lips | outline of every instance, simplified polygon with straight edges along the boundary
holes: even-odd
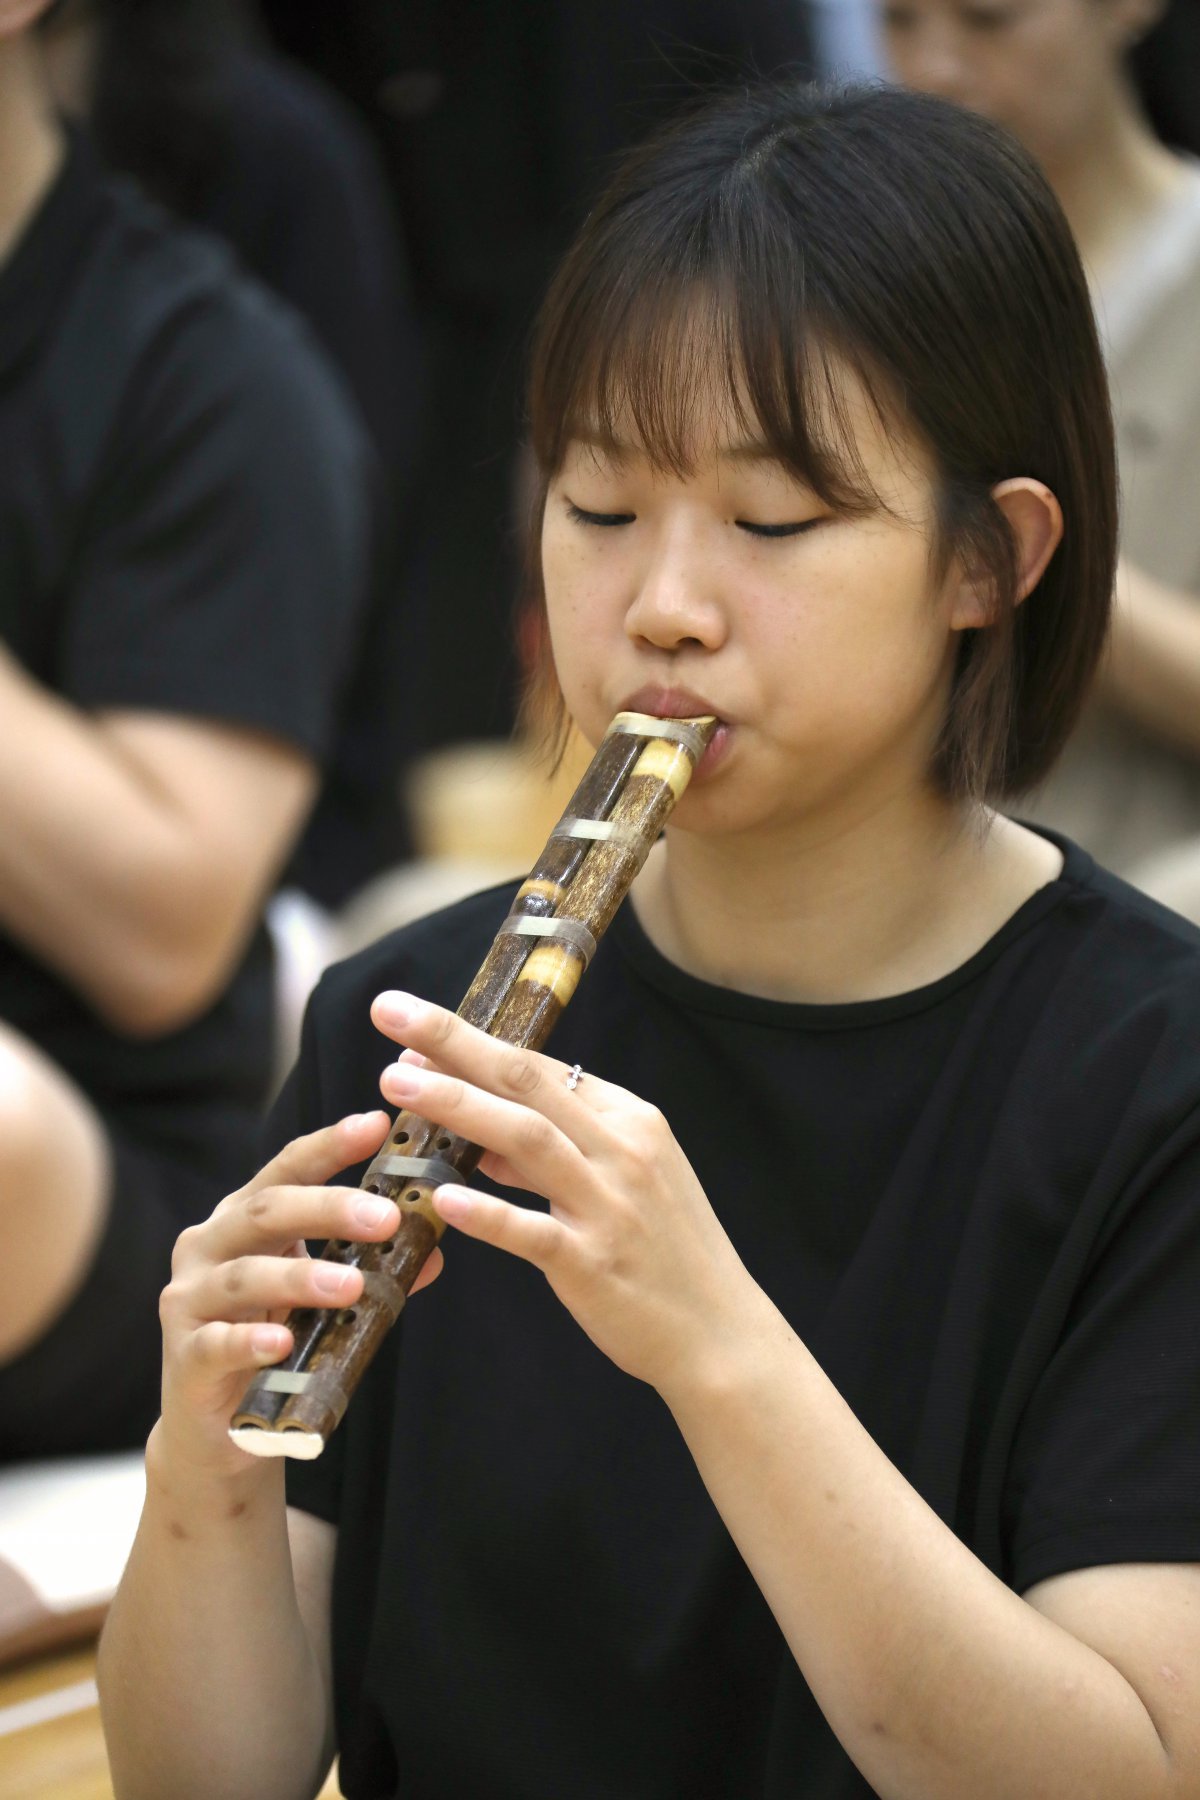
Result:
[[[625,698],[620,705],[619,711],[640,712],[654,717],[671,718],[688,718],[704,716],[716,716],[723,723],[727,723],[714,705],[704,696],[683,688],[670,688],[647,685]]]
[[[629,712],[638,712],[660,718],[693,718],[715,715],[718,722],[698,763],[693,779],[700,783],[711,780],[716,770],[726,762],[734,732],[732,724],[707,697],[689,689],[647,684],[625,698],[619,710]]]

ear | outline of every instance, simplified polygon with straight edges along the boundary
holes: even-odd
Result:
[[[1013,534],[1017,550],[1017,602],[1023,601],[1041,579],[1065,532],[1061,506],[1053,492],[1044,484],[1030,477],[1016,477],[997,484],[990,492]],[[957,630],[986,627],[992,623],[994,602],[990,582],[970,570],[964,570],[953,606],[950,627]]]

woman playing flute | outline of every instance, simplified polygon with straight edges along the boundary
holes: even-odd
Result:
[[[700,763],[545,1053],[503,1045],[453,1014],[513,897],[500,888],[389,937],[321,982],[264,1168],[180,1241],[164,1311],[163,1414],[148,1443],[145,1517],[101,1647],[101,1690],[118,1796],[311,1797],[337,1749],[347,1796],[653,1800],[1184,1800],[1200,1791],[1200,1510],[1196,1506],[1200,1155],[1200,937],[1059,840],[1001,811],[1046,774],[1069,731],[1105,640],[1116,543],[1112,426],[1085,280],[1059,208],[1026,155],[998,130],[935,99],[769,88],[698,113],[629,159],[593,212],[550,290],[533,350],[529,423],[541,472],[535,579],[547,631],[538,691],[597,743],[618,709],[719,720]],[[364,1277],[305,1257],[304,1240],[389,1241],[398,1211],[348,1185],[386,1140],[388,1112],[361,1112],[377,1082],[383,1097],[482,1147],[482,1185],[438,1187],[434,1205],[451,1227],[320,1458],[287,1464],[245,1457],[226,1427],[251,1375],[289,1352],[288,1307],[352,1309]]]

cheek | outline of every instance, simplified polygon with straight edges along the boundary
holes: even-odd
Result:
[[[830,555],[819,579],[815,570],[800,603],[779,619],[775,633],[776,669],[785,669],[822,715],[838,719],[854,734],[875,722],[882,727],[925,706],[940,687],[950,642],[944,609],[931,589],[927,552],[923,542],[882,538],[876,543],[862,546],[852,555]]]
[[[589,696],[606,667],[602,648],[611,631],[611,592],[613,588],[612,569],[598,568],[573,533],[546,523],[542,538],[542,569],[548,632],[555,670],[568,710],[588,730]]]

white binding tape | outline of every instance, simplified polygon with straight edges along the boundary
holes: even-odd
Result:
[[[650,715],[630,712],[617,714],[606,734],[620,733],[650,738],[666,739],[681,743],[698,759],[703,747],[703,739],[695,719],[658,718]]]
[[[566,838],[613,842],[626,845],[632,848],[640,846],[642,836],[636,828],[608,819],[599,820],[566,815],[556,824],[550,835],[551,839]]]
[[[580,952],[587,967],[595,953],[597,942],[591,931],[580,921],[564,917],[525,915],[509,915],[500,928],[500,934],[536,936],[550,938],[569,944]]]
[[[302,1393],[311,1385],[313,1377],[311,1373],[274,1368],[263,1372],[256,1384],[263,1392]]]
[[[607,819],[593,819],[567,815],[561,819],[555,829],[554,835],[559,836],[600,841],[606,840],[616,834],[618,828],[615,822]]]
[[[443,1159],[435,1157],[429,1158],[409,1157],[398,1155],[382,1155],[370,1165],[368,1176],[380,1175],[427,1181],[437,1184],[462,1182],[462,1175],[455,1167]]]

